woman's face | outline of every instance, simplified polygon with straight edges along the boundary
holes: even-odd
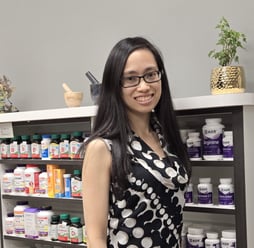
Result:
[[[137,86],[126,88],[122,87],[122,96],[127,108],[127,113],[140,114],[146,114],[151,112],[155,107],[159,101],[161,96],[161,80],[151,83],[144,82],[144,78],[140,78],[140,82]],[[148,73],[148,78],[153,77],[154,72],[159,70],[155,59],[153,54],[147,49],[138,49],[131,53],[126,63],[123,74],[123,78],[131,81],[133,76],[142,76]],[[123,79],[121,84],[124,84],[124,79]]]

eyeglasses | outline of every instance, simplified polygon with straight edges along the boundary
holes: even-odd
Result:
[[[161,78],[161,72],[159,71],[152,71],[145,74],[141,76],[131,76],[123,77],[121,81],[122,87],[125,88],[135,87],[139,85],[141,81],[141,77],[146,83],[153,83],[158,82]]]

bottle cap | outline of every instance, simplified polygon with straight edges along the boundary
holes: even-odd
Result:
[[[206,235],[208,239],[217,239],[218,237],[218,233],[214,232],[208,232]]]
[[[199,178],[199,182],[202,183],[210,183],[211,182],[211,178]]]
[[[64,174],[63,177],[66,178],[70,178],[71,176],[71,174]]]
[[[225,238],[230,238],[235,239],[236,238],[236,234],[235,230],[223,230],[222,233],[222,237]]]
[[[231,184],[232,182],[232,178],[220,178],[219,180],[221,184]]]
[[[72,223],[79,223],[81,219],[80,217],[72,217],[71,220]]]
[[[204,231],[202,228],[198,228],[188,227],[188,233],[194,235],[202,235]]]

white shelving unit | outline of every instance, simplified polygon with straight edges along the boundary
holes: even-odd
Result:
[[[222,225],[224,224],[233,225],[236,230],[237,240],[237,246],[243,248],[253,248],[254,238],[252,234],[254,226],[253,220],[254,198],[253,190],[254,186],[253,174],[254,170],[253,163],[253,146],[254,134],[253,130],[254,124],[254,93],[244,93],[240,94],[235,94],[215,95],[174,99],[175,109],[176,109],[180,125],[184,128],[193,128],[201,132],[201,128],[205,123],[205,118],[221,117],[224,122],[226,129],[233,131],[234,149],[234,161],[191,161],[193,169],[193,180],[197,182],[197,177],[211,177],[217,184],[220,177],[232,177],[234,182],[235,190],[235,205],[232,209],[218,206],[216,203],[212,206],[204,206],[187,204],[185,208],[185,214],[188,220],[192,217],[194,221],[201,221],[205,222],[209,225],[216,224]],[[214,193],[217,189],[215,184]]]
[[[87,107],[55,109],[35,111],[31,111],[12,113],[7,113],[0,116],[0,124],[11,126],[15,135],[23,135],[21,134],[31,135],[35,133],[41,134],[50,133],[70,133],[74,131],[83,131],[86,135],[90,132],[92,120],[95,115],[97,110],[97,106],[90,106]],[[30,247],[33,248],[39,245],[49,245],[46,247],[85,247],[84,243],[79,245],[69,243],[27,239],[23,237],[12,236],[4,234],[4,220],[7,213],[12,211],[17,201],[24,200],[28,200],[30,207],[39,207],[44,205],[50,205],[55,213],[61,213],[66,212],[73,216],[80,216],[83,223],[82,203],[82,199],[67,198],[52,198],[36,196],[31,196],[8,194],[1,193],[1,207],[3,224],[1,234],[2,248]],[[46,167],[46,164],[56,164],[65,169],[67,173],[73,173],[73,169],[82,169],[82,160],[60,159],[49,160],[31,159],[6,159],[0,161],[0,174],[2,178],[5,168],[15,168],[17,164],[37,164],[41,169]]]
[[[196,127],[202,125],[204,119],[208,116],[221,116],[234,131],[234,140],[235,154],[234,161],[197,161],[192,163],[193,167],[193,177],[197,171],[202,171],[199,173],[207,173],[211,171],[217,170],[217,176],[230,173],[234,179],[236,203],[234,208],[221,208],[217,206],[210,207],[186,205],[186,213],[197,214],[208,214],[209,221],[217,218],[213,216],[225,217],[225,221],[232,222],[235,226],[237,233],[237,239],[241,248],[251,248],[254,243],[254,238],[252,234],[254,227],[252,208],[254,210],[254,194],[252,193],[254,186],[253,174],[254,170],[253,163],[253,147],[254,133],[252,130],[254,126],[254,94],[250,93],[245,93],[241,94],[232,94],[211,96],[205,96],[174,99],[174,103],[180,123],[184,127],[188,127],[192,125]],[[8,113],[0,115],[0,126],[7,123],[11,124],[16,135],[24,134],[66,132],[81,130],[89,132],[92,119],[96,114],[97,108],[95,105],[86,107],[55,109],[12,113]],[[65,210],[69,208],[73,210],[75,205],[75,214],[82,214],[82,201],[75,199],[60,199],[28,197],[27,199],[33,203],[46,203],[61,211],[64,205]],[[24,243],[28,247],[34,247],[34,242],[44,243],[44,241],[31,241],[17,237],[8,237],[2,231],[3,248],[21,247]],[[14,206],[16,201],[23,198],[10,195],[1,195],[2,220],[9,209]],[[18,163],[27,163],[29,161],[11,160],[0,160],[0,176],[2,176],[5,168],[13,168]],[[59,164],[68,170],[82,165],[82,161],[57,160],[53,162]],[[56,243],[49,242],[45,244],[61,246],[62,247],[78,247],[77,245]],[[32,160],[28,163],[33,163],[37,162],[41,167],[53,161],[34,161]]]

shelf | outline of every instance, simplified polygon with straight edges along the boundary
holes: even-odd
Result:
[[[54,159],[50,160],[32,159],[0,159],[0,164],[36,164],[40,165],[49,164],[69,165],[82,165],[83,161],[82,159]]]
[[[47,197],[39,195],[27,195],[7,194],[2,194],[2,198],[5,199],[25,200],[33,199],[34,200],[38,199],[43,200],[47,200],[61,202],[64,204],[67,202],[65,201],[72,202],[78,202],[82,203],[82,198],[65,198],[63,197],[59,198]]]
[[[186,205],[185,203],[184,211],[195,212],[211,213],[226,214],[235,214],[235,206],[229,206],[213,205],[197,204],[187,203]]]
[[[73,244],[68,242],[52,241],[48,240],[32,239],[28,239],[28,238],[9,235],[4,235],[4,239],[9,240],[13,240],[20,241],[24,242],[28,244],[35,244],[52,245],[59,247],[73,247],[87,247],[86,244]]]
[[[228,160],[230,161],[223,160],[225,161],[221,160],[215,161],[203,160],[199,160],[201,161],[190,161],[191,165],[191,166],[198,167],[202,166],[203,167],[233,167],[234,165],[234,161],[232,161]]]

